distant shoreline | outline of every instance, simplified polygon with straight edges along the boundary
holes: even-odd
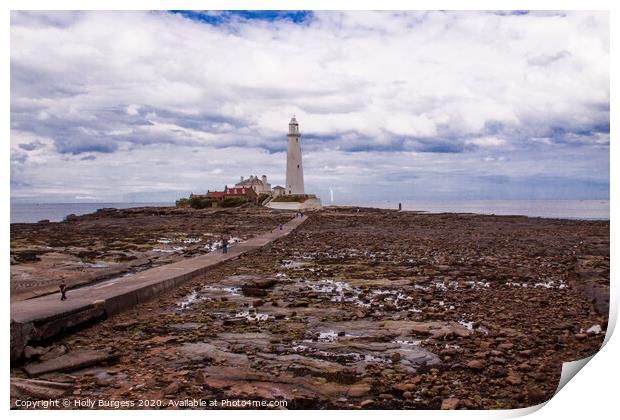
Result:
[[[117,202],[77,203],[16,203],[12,202],[11,207],[10,224],[25,223],[36,223],[42,220],[48,220],[51,222],[60,222],[67,216],[71,214],[80,215],[91,214],[102,208],[113,208],[120,209],[150,207],[174,207],[174,203],[158,202],[130,203]]]
[[[403,200],[403,211],[425,214],[445,214],[495,216],[515,216],[552,219],[594,221],[598,220],[609,221],[609,200],[490,200],[414,201]],[[34,224],[46,219],[50,222],[61,222],[67,215],[74,214],[79,216],[93,213],[102,208],[113,208],[120,209],[149,207],[160,208],[166,208],[175,207],[174,203],[153,202],[149,203],[103,203],[11,203],[11,224],[25,223]],[[397,210],[398,202],[387,201],[361,204],[329,204],[324,207],[341,208],[358,208],[382,210]]]

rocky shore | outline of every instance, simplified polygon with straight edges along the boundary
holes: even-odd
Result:
[[[322,408],[353,409],[487,409],[527,407],[548,400],[557,388],[562,362],[584,358],[598,351],[606,331],[609,291],[609,222],[447,214],[425,214],[372,209],[327,208],[312,214],[307,222],[285,238],[215,268],[168,295],[49,343],[27,348],[24,359],[12,368],[11,398],[65,398],[77,402],[87,399],[114,401],[162,400],[161,408],[172,408],[165,401],[242,399],[286,400],[288,409]],[[52,237],[50,227],[26,226],[12,227],[12,266],[41,264],[46,253],[29,260],[23,250],[35,249],[30,239],[37,237],[36,249],[65,247],[65,255],[76,255],[88,236],[101,242],[91,261],[110,260],[119,253],[150,252],[160,238],[198,238],[203,229],[215,235],[231,231],[240,238],[294,215],[246,209],[228,213],[188,214],[168,215],[164,227],[156,213],[133,230],[117,226],[126,218],[113,215],[84,216],[82,229],[75,229],[67,222],[64,232]],[[64,236],[83,239],[64,243]],[[90,221],[98,227],[87,234]]]
[[[65,221],[57,223],[25,223],[11,224],[11,299],[15,301],[55,292],[61,279],[71,288],[178,261],[182,259],[214,251],[221,241],[223,234],[230,243],[245,240],[262,231],[268,230],[289,219],[287,215],[273,213],[267,210],[252,208],[195,210],[186,208],[162,207],[145,207],[124,209],[103,209],[91,214],[80,216],[69,216]]]

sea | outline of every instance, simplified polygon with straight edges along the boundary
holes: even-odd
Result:
[[[10,223],[34,223],[46,219],[52,222],[62,221],[68,214],[82,215],[92,213],[102,208],[116,208],[120,209],[138,207],[151,207],[174,206],[174,203],[167,202],[162,203],[87,203],[15,203],[11,202],[10,207]]]
[[[355,205],[360,205],[388,209],[397,209],[399,204],[402,203],[402,209],[408,211],[418,211],[432,213],[468,213],[490,215],[519,215],[531,217],[588,220],[610,220],[610,200],[460,200],[448,201],[408,200],[394,201],[380,201],[359,203]]]
[[[410,211],[419,211],[433,213],[465,213],[507,215],[520,215],[534,217],[591,220],[610,220],[610,200],[469,200],[447,201],[412,200],[392,201],[385,201],[346,203],[338,203],[338,205],[354,205],[390,209],[397,209],[400,201],[403,210]],[[174,206],[173,202],[163,203],[33,203],[11,203],[10,223],[34,223],[46,219],[52,222],[62,221],[69,214],[83,215],[94,212],[101,208],[125,208],[155,206]],[[325,201],[324,205],[331,204]]]

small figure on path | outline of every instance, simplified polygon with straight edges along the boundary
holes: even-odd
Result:
[[[304,218],[303,217],[303,212],[300,211],[299,214],[300,212],[300,217]]]
[[[402,203],[399,203],[398,206],[398,210],[401,211],[402,211]]]
[[[60,300],[62,301],[67,299],[66,294],[66,285],[64,281],[65,280],[62,280],[59,286],[59,288],[61,295]]]
[[[222,253],[225,254],[227,253],[228,247],[228,243],[225,237],[223,235],[221,239],[222,241]]]
[[[283,225],[280,223],[278,226],[279,230],[283,230]]]

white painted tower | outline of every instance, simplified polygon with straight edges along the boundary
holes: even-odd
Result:
[[[288,139],[287,160],[286,185],[286,194],[302,195],[305,194],[304,189],[303,169],[302,160],[299,126],[294,115],[289,123],[289,130],[287,135]]]

